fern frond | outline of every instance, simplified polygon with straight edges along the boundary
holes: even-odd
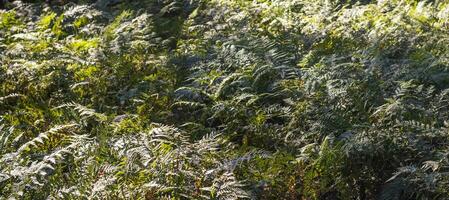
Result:
[[[69,130],[74,128],[78,126],[78,124],[67,124],[63,125],[60,125],[56,126],[45,132],[41,133],[36,137],[20,146],[17,151],[19,154],[25,151],[27,151],[33,146],[38,147],[36,146],[40,145],[44,144],[45,141],[50,139],[53,135],[58,135],[64,133],[61,131]]]

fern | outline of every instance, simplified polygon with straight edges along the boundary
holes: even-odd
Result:
[[[54,127],[47,131],[39,134],[38,136],[27,142],[19,147],[17,152],[20,153],[24,152],[22,151],[28,151],[32,145],[37,147],[40,144],[44,144],[45,141],[50,139],[51,136],[61,134],[62,129],[63,130],[72,128],[78,126],[78,124],[68,124],[64,125],[61,125]]]
[[[449,184],[448,119],[449,115],[448,30],[449,3],[445,1],[293,0],[276,1],[182,0],[149,1],[145,0],[17,1],[1,3],[0,23],[0,199],[354,199],[447,199]]]
[[[73,107],[74,110],[84,119],[92,117],[94,117],[100,120],[105,120],[106,118],[106,116],[100,113],[95,112],[95,110],[91,109],[88,108],[82,105],[75,103],[66,103],[59,106],[54,108],[54,109],[58,109],[68,107]]]

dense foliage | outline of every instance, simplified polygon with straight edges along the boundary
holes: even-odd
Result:
[[[387,0],[138,0],[18,1],[3,1],[0,19],[0,199],[361,199],[449,199],[449,1]]]

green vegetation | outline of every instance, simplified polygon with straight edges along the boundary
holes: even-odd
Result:
[[[386,0],[145,0],[25,1],[5,1],[5,9],[0,11],[0,199],[290,199],[405,199],[449,199],[449,1]]]

